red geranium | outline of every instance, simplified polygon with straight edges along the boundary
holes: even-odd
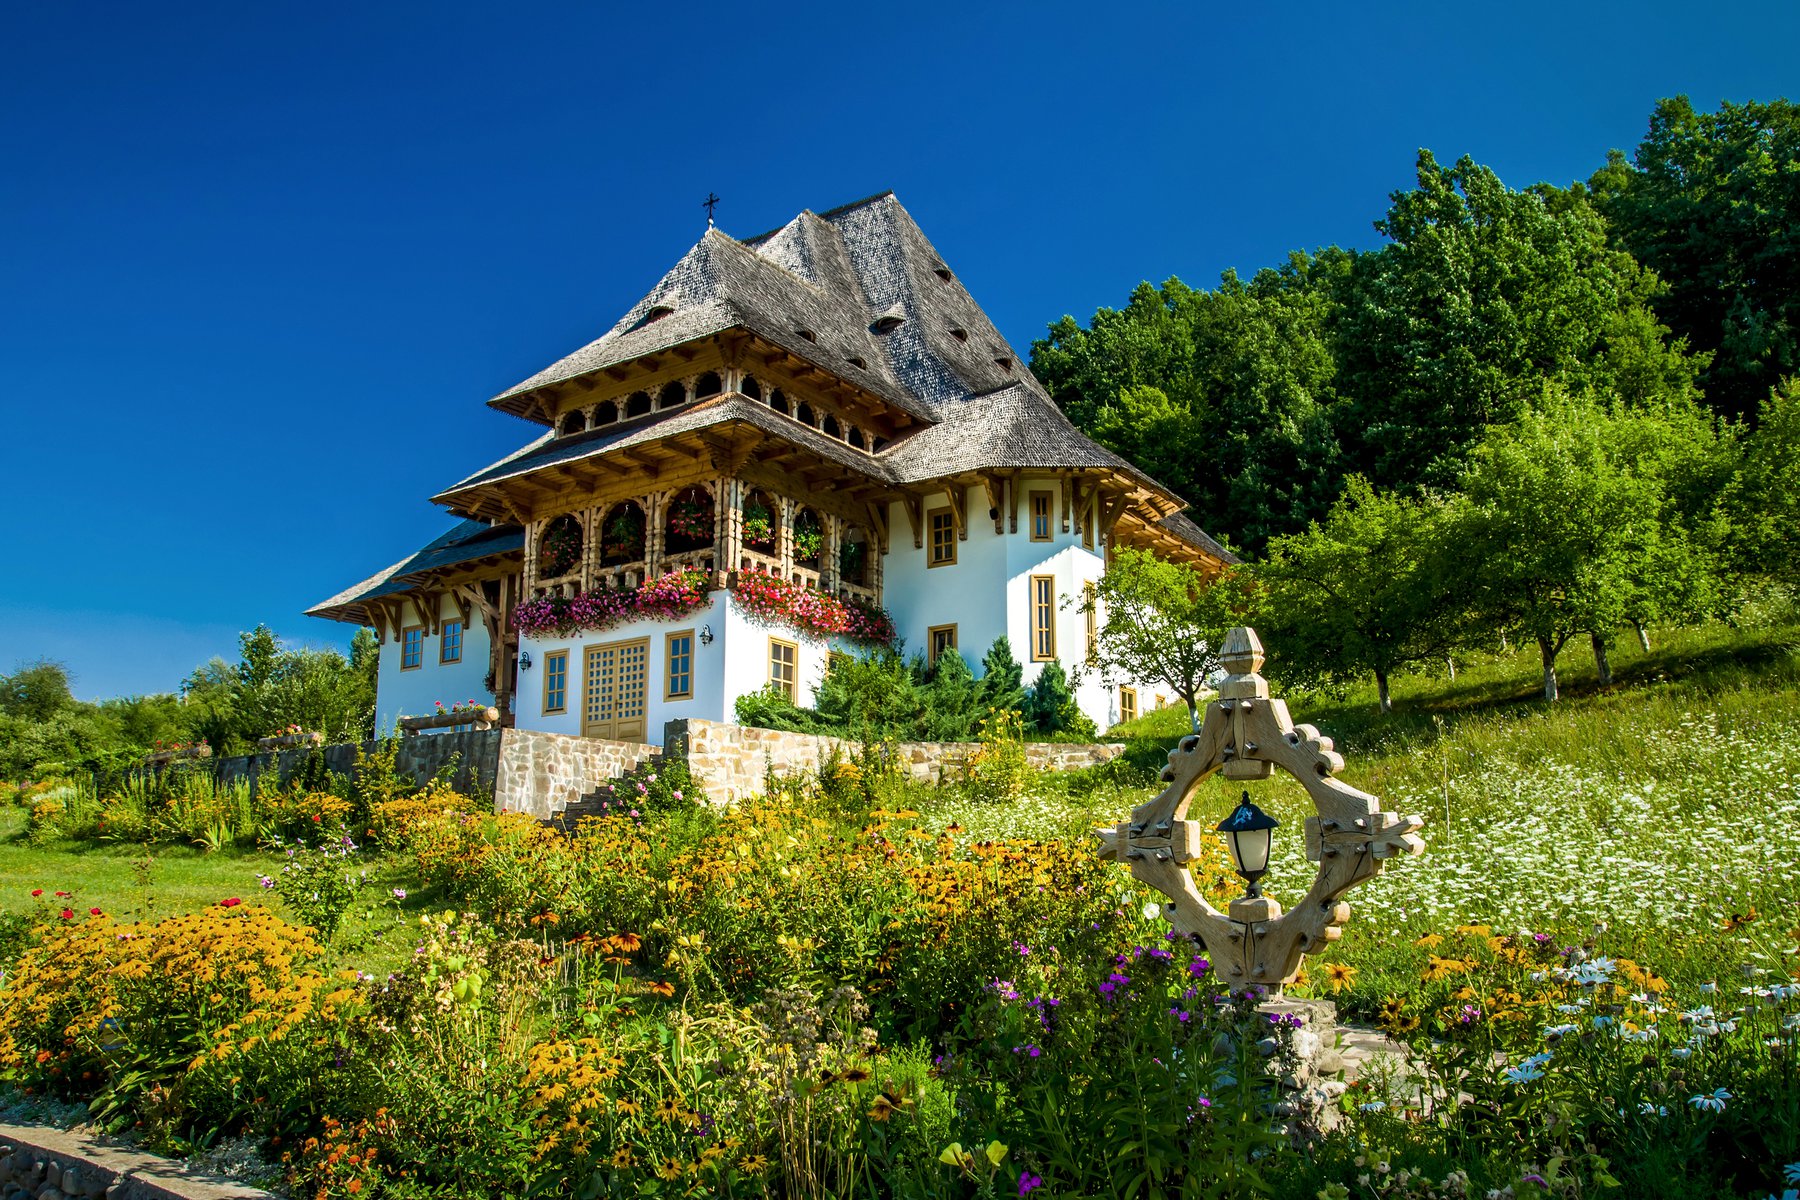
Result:
[[[60,912],[61,919],[68,920],[72,919],[75,915],[72,909],[65,908]]]
[[[242,904],[241,898],[233,897],[221,901],[220,904],[223,907],[230,908],[238,906]]]

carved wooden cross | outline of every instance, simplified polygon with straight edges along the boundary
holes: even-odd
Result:
[[[1167,786],[1116,827],[1097,830],[1103,857],[1124,863],[1134,876],[1170,898],[1164,912],[1175,930],[1199,936],[1222,975],[1231,982],[1277,988],[1295,978],[1304,954],[1339,938],[1350,907],[1338,898],[1351,887],[1374,876],[1389,856],[1421,853],[1424,843],[1415,834],[1424,818],[1382,811],[1378,799],[1332,778],[1344,766],[1331,741],[1312,726],[1292,724],[1284,700],[1269,697],[1267,681],[1259,674],[1264,654],[1253,630],[1239,626],[1228,633],[1220,658],[1226,674],[1198,732],[1180,741],[1161,777]],[[1320,865],[1313,886],[1295,909],[1285,914],[1270,897],[1240,897],[1221,913],[1200,894],[1186,865],[1202,855],[1202,840],[1213,830],[1185,817],[1196,787],[1215,771],[1234,781],[1265,780],[1276,766],[1291,774],[1309,794],[1317,813],[1305,822],[1306,854]]]

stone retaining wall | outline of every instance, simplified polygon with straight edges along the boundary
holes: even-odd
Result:
[[[452,785],[465,794],[493,795],[500,756],[504,729],[438,733],[400,738],[395,768],[421,784],[431,779],[453,756],[458,758]],[[345,776],[354,774],[357,751],[374,752],[377,742],[335,744],[318,748],[296,747],[274,753],[218,758],[213,770],[218,781],[230,783],[247,780],[252,783],[275,762],[283,783],[303,769],[311,753],[322,755],[326,769]]]
[[[711,802],[724,804],[761,792],[768,770],[783,774],[812,769],[834,750],[847,759],[857,753],[862,744],[849,740],[694,719],[670,721],[665,730],[665,746],[684,749],[689,769]],[[977,743],[897,743],[893,750],[914,779],[932,784],[961,778],[967,760],[979,747]],[[1116,757],[1125,747],[1115,744],[1026,743],[1027,763],[1035,769],[1062,771],[1095,765]]]
[[[660,748],[647,744],[514,729],[507,729],[499,743],[497,770],[492,789],[496,811],[520,811],[546,820],[597,788],[633,770],[661,753]]]
[[[187,1170],[179,1163],[104,1143],[88,1134],[37,1126],[0,1124],[0,1196],[7,1200],[181,1200],[277,1200],[270,1192]]]
[[[547,819],[598,787],[634,770],[663,751],[647,744],[516,729],[421,734],[400,739],[396,768],[422,785],[455,756],[454,787],[467,796],[492,796],[496,811],[520,811]],[[668,722],[663,743],[675,753],[685,753],[695,779],[711,802],[725,804],[760,792],[768,769],[785,774],[813,769],[833,748],[846,758],[858,753],[860,742],[695,719]],[[977,743],[897,743],[893,749],[914,779],[929,783],[959,779]],[[1026,743],[1027,763],[1038,770],[1066,771],[1108,761],[1124,749],[1115,744]],[[310,753],[320,753],[329,771],[352,776],[358,746],[340,743],[318,749],[292,748],[273,755],[284,782],[303,769]],[[213,768],[220,781],[251,780],[270,767],[271,754],[218,759]],[[373,752],[377,743],[367,742],[361,749]]]

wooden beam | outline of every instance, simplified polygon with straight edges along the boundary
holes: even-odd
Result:
[[[1009,517],[1009,532],[1014,534],[1018,533],[1019,501],[1019,496],[1021,477],[1019,472],[1015,470],[1009,473],[1007,477],[1007,497]]]
[[[866,506],[871,530],[875,536],[880,552],[886,553],[889,542],[889,533],[886,504],[870,502]]]
[[[943,491],[947,500],[957,534],[959,540],[967,540],[968,533],[967,524],[967,489],[961,482],[953,480],[945,483]]]
[[[921,498],[909,493],[902,496],[901,501],[911,527],[915,549],[923,549],[923,507]]]
[[[992,473],[984,473],[981,478],[989,504],[996,536],[1003,534],[1004,513],[1003,508],[1004,482]]]

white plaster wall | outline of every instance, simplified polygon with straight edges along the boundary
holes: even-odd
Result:
[[[380,646],[379,659],[376,728],[379,734],[393,733],[401,716],[431,715],[440,700],[446,708],[473,699],[479,704],[493,705],[494,695],[483,686],[489,668],[490,644],[484,623],[477,617],[464,628],[461,662],[440,664],[441,634],[424,633],[420,667],[409,670],[401,670],[401,641],[391,636]],[[423,624],[415,598],[405,598],[405,624]],[[461,611],[448,597],[440,597],[441,618],[461,620]]]
[[[797,699],[800,706],[811,707],[815,692],[825,675],[832,650],[855,654],[858,648],[840,639],[821,639],[809,637],[787,627],[762,625],[752,622],[734,599],[729,604],[726,623],[725,696],[724,721],[735,722],[735,701],[739,696],[762,690],[770,681],[770,637],[792,642],[797,646]]]
[[[601,631],[587,631],[568,637],[520,635],[520,649],[531,656],[532,667],[520,670],[515,723],[519,728],[574,735],[581,735],[586,646],[643,638],[649,638],[646,739],[660,746],[666,721],[685,717],[722,721],[734,720],[724,682],[731,672],[726,665],[726,592],[714,592],[708,606],[677,622],[644,619]],[[664,699],[667,683],[666,634],[688,629],[695,630],[693,699],[672,701]],[[566,711],[546,715],[543,711],[545,656],[560,649],[569,651]],[[698,631],[709,624],[715,637],[711,645],[702,644]]]
[[[960,650],[978,678],[983,673],[981,659],[996,638],[1005,633],[1023,669],[1026,686],[1034,685],[1045,664],[1032,661],[1030,576],[1052,574],[1057,580],[1056,652],[1064,668],[1075,679],[1077,704],[1103,731],[1119,721],[1119,686],[1135,680],[1102,677],[1086,665],[1086,616],[1079,610],[1085,583],[1098,580],[1106,568],[1102,552],[1084,548],[1079,527],[1062,530],[1060,491],[1052,522],[1052,541],[1035,543],[1030,539],[1028,494],[1035,484],[1047,489],[1059,487],[1057,480],[1024,478],[1020,483],[1019,531],[995,534],[984,488],[967,490],[968,540],[959,542],[956,564],[928,568],[928,551],[913,546],[911,527],[902,505],[889,506],[890,551],[883,559],[884,601],[910,654],[926,650],[928,629],[937,625],[956,623]],[[1157,684],[1138,683],[1140,714],[1153,707]],[[943,501],[927,505],[926,514]]]

